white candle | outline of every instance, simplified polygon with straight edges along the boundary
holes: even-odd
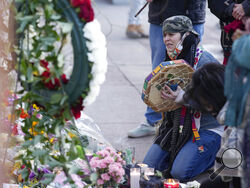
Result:
[[[140,178],[140,168],[131,168],[130,171],[130,188],[140,188],[139,182]]]

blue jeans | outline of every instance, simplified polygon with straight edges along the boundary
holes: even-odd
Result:
[[[144,4],[145,3],[144,1],[146,0],[130,0],[129,12],[128,19],[128,24],[141,25],[142,23],[142,14],[139,14],[136,18],[135,15],[140,9]]]
[[[151,56],[152,70],[153,70],[162,62],[163,62],[166,56],[166,49],[165,45],[163,41],[162,26],[153,24],[150,24],[149,32],[149,36],[151,52]],[[154,111],[151,108],[147,107],[145,114],[144,114],[148,123],[153,126],[153,124],[157,123],[161,118],[162,117],[161,114]],[[204,32],[204,24],[197,24],[193,26],[194,30],[200,34],[200,41]]]
[[[191,137],[185,145],[181,149],[177,155],[173,163],[172,168],[170,173],[173,177],[182,181],[188,180],[194,177],[210,168],[214,165],[215,158],[220,146],[221,137],[217,133],[207,130],[201,130],[199,131],[201,139],[199,141],[193,142]],[[144,159],[143,163],[148,164],[148,166],[156,169],[162,171],[167,169],[169,156],[167,151],[161,149],[160,145],[153,144],[147,153]],[[204,146],[204,151],[202,152],[199,151],[199,146]]]
[[[204,32],[204,24],[195,24],[194,23],[193,28],[198,34],[199,32],[199,37],[201,43]]]

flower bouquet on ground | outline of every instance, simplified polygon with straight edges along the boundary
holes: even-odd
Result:
[[[120,154],[116,153],[116,151],[110,147],[106,147],[106,148],[100,151],[93,155],[93,157],[90,161],[90,164],[89,162],[91,168],[95,169],[96,175],[95,180],[96,178],[96,186],[100,188],[117,188],[122,179],[125,174],[125,172],[123,168],[126,163],[125,162],[122,158]]]

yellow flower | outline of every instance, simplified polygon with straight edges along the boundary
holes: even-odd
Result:
[[[53,143],[55,139],[56,138],[51,138],[50,141],[50,143]]]
[[[35,71],[33,71],[33,75],[35,76],[39,76],[39,74],[37,70]]]
[[[33,104],[33,108],[37,110],[39,110],[39,107],[35,104]]]
[[[34,126],[38,124],[38,122],[37,121],[33,121],[32,123],[32,127],[36,127]]]
[[[73,138],[77,136],[76,135],[70,132],[67,134],[71,137],[69,138]]]

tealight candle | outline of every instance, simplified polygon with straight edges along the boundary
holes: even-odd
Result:
[[[140,168],[131,168],[130,171],[130,188],[140,188],[139,182],[140,178]]]
[[[179,181],[176,179],[166,179],[164,182],[164,188],[179,188]]]
[[[140,167],[141,171],[141,173],[144,173],[145,171],[148,167],[148,165],[143,163],[138,163],[140,164],[136,164]]]
[[[146,168],[144,172],[145,175],[148,176],[153,176],[154,174],[154,168]]]

